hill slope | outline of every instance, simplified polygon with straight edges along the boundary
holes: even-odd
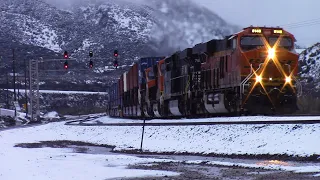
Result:
[[[22,61],[41,57],[45,59],[62,57],[63,51],[67,50],[73,58],[77,58],[77,62],[70,62],[69,72],[52,72],[41,75],[45,84],[42,86],[60,84],[69,85],[97,83],[102,87],[108,84],[136,60],[143,56],[161,56],[170,54],[177,50],[192,46],[197,43],[215,38],[221,38],[240,29],[229,24],[212,12],[203,8],[188,0],[164,1],[152,1],[148,4],[138,4],[112,0],[100,2],[81,1],[62,9],[41,0],[0,0],[1,22],[0,26],[3,30],[0,34],[1,41],[0,46],[5,52],[1,57],[8,63],[0,68],[3,73],[10,70],[11,49],[16,48],[17,71],[23,71],[23,65]],[[113,72],[112,63],[113,59],[112,54],[114,49],[118,49],[120,54],[120,63],[124,69]],[[93,50],[95,58],[104,58],[94,61],[95,69],[91,72],[87,66],[89,50]],[[61,62],[45,64],[44,68],[61,71],[63,66]]]
[[[320,71],[319,73],[320,65],[320,43],[318,43],[303,51],[300,55],[299,64],[300,72],[299,74],[303,83],[304,91],[308,93],[312,93],[317,96],[317,93],[320,89]]]

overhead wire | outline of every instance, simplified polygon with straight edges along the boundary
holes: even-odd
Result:
[[[281,25],[278,26],[283,27],[285,27],[289,29],[293,29],[297,28],[306,27],[317,25],[319,25],[320,23],[320,18],[315,18],[317,19],[312,19],[298,22],[285,24]]]

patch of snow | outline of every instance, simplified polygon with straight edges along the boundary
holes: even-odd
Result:
[[[7,116],[14,117],[14,110],[12,110],[0,108],[0,116]]]
[[[48,119],[59,118],[59,116],[57,112],[53,111],[51,112],[49,112],[43,116],[45,117],[43,118]]]
[[[85,39],[82,44],[82,47],[81,47],[75,51],[83,51],[89,49],[92,45],[96,45],[98,43],[95,43],[89,40],[90,39]]]
[[[300,54],[306,49],[295,49],[298,54]]]
[[[211,153],[222,154],[280,154],[306,156],[310,156],[314,154],[320,154],[320,149],[314,148],[314,143],[320,141],[320,124],[302,124],[298,125],[292,124],[270,124],[248,125],[239,124],[237,125],[208,125],[198,126],[194,125],[186,126],[145,126],[145,138],[143,146],[145,150],[156,152],[183,152],[209,154]],[[83,127],[75,126],[74,128],[86,129],[86,137],[93,137],[93,141],[117,146],[116,150],[140,149],[140,143],[142,126],[116,127]],[[269,119],[293,119],[293,117],[241,117],[229,119],[240,120],[246,118],[252,118],[256,121]],[[126,122],[127,120],[104,117],[95,121],[113,122]],[[192,121],[218,121],[227,120],[230,118],[210,118],[208,119],[198,119]],[[118,137],[111,139],[106,139],[103,137]],[[182,121],[184,120],[169,120],[172,122]],[[128,120],[130,123],[136,120]],[[299,117],[301,119],[310,117]],[[320,117],[314,117],[315,120]],[[70,131],[73,128],[68,127]],[[155,120],[151,122],[161,121]]]
[[[169,162],[182,162],[181,160],[163,159],[152,159],[138,158],[133,156],[110,154],[85,154],[73,153],[71,149],[62,149],[40,148],[30,149],[18,148],[12,147],[18,143],[32,143],[41,141],[62,140],[81,141],[93,143],[117,146],[115,150],[124,149],[139,149],[142,127],[97,127],[67,126],[62,122],[58,122],[32,127],[7,130],[1,132],[0,140],[1,146],[0,151],[0,155],[2,162],[7,162],[1,166],[0,179],[12,179],[31,178],[35,180],[49,178],[54,179],[65,179],[65,177],[72,177],[75,179],[98,179],[153,176],[172,176],[180,174],[172,172],[126,169],[127,165],[139,164]],[[314,148],[314,143],[319,141],[320,133],[320,125],[316,124],[290,125],[227,125],[205,126],[189,126],[145,127],[145,140],[143,144],[144,150],[156,152],[183,152],[239,154],[278,154],[301,155],[308,156],[314,154],[319,154],[319,149]],[[276,161],[265,161],[257,163],[241,163],[214,161],[193,160],[184,162],[191,164],[199,164],[201,163],[215,165],[232,166],[238,166],[251,168],[278,169],[299,173],[304,172],[320,172],[320,166],[316,165],[312,166],[297,166],[291,163]],[[12,169],[19,169],[21,173],[12,173]]]
[[[153,176],[157,177],[166,176],[174,176],[179,175],[179,173],[164,171],[150,170],[128,169],[125,167],[132,164],[149,162],[151,160],[131,156],[119,155],[80,154],[71,152],[73,150],[44,148],[38,149],[32,149],[14,148],[12,143],[3,144],[4,138],[1,138],[2,146],[0,152],[2,162],[6,162],[1,167],[0,179],[26,179],[41,180],[46,179],[59,180],[72,178],[73,179],[83,179],[98,180],[116,178],[123,178],[144,177]],[[23,141],[34,140],[29,138],[27,134],[20,134],[20,136],[26,138],[18,138]],[[13,173],[13,169],[19,169],[19,173]]]
[[[320,88],[320,77],[319,73],[320,65],[320,43],[316,43],[316,44],[306,49],[300,54],[299,59],[301,62],[302,60],[304,65],[301,67],[304,69],[309,69],[308,71],[304,70],[306,71],[301,72],[302,74],[300,76],[307,79],[309,78],[313,78],[312,79],[316,88]],[[307,80],[302,80],[305,81]]]
[[[54,28],[47,24],[45,24],[34,18],[21,14],[12,13],[6,12],[2,12],[3,18],[5,18],[8,16],[14,20],[10,21],[13,22],[12,26],[17,26],[15,27],[21,31],[21,34],[18,35],[21,37],[23,43],[28,44],[30,44],[42,47],[47,48],[55,52],[59,52],[62,50],[59,44],[59,37],[58,33]]]

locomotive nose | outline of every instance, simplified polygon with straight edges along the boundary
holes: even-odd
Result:
[[[268,51],[268,58],[270,59],[274,59],[275,55],[275,49],[273,48],[269,48]]]

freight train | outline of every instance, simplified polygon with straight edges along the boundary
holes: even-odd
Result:
[[[112,85],[109,91],[109,103],[106,112],[112,117],[141,118],[162,118],[201,117],[250,114],[289,114],[298,111],[297,98],[301,93],[301,83],[297,80],[298,66],[298,55],[295,51],[295,36],[282,28],[264,27],[255,27],[251,26],[245,28],[240,32],[227,36],[222,39],[214,39],[207,42],[198,44],[193,47],[178,51],[169,56],[159,57],[148,57],[142,58],[132,66],[127,72],[123,73],[117,82]]]

